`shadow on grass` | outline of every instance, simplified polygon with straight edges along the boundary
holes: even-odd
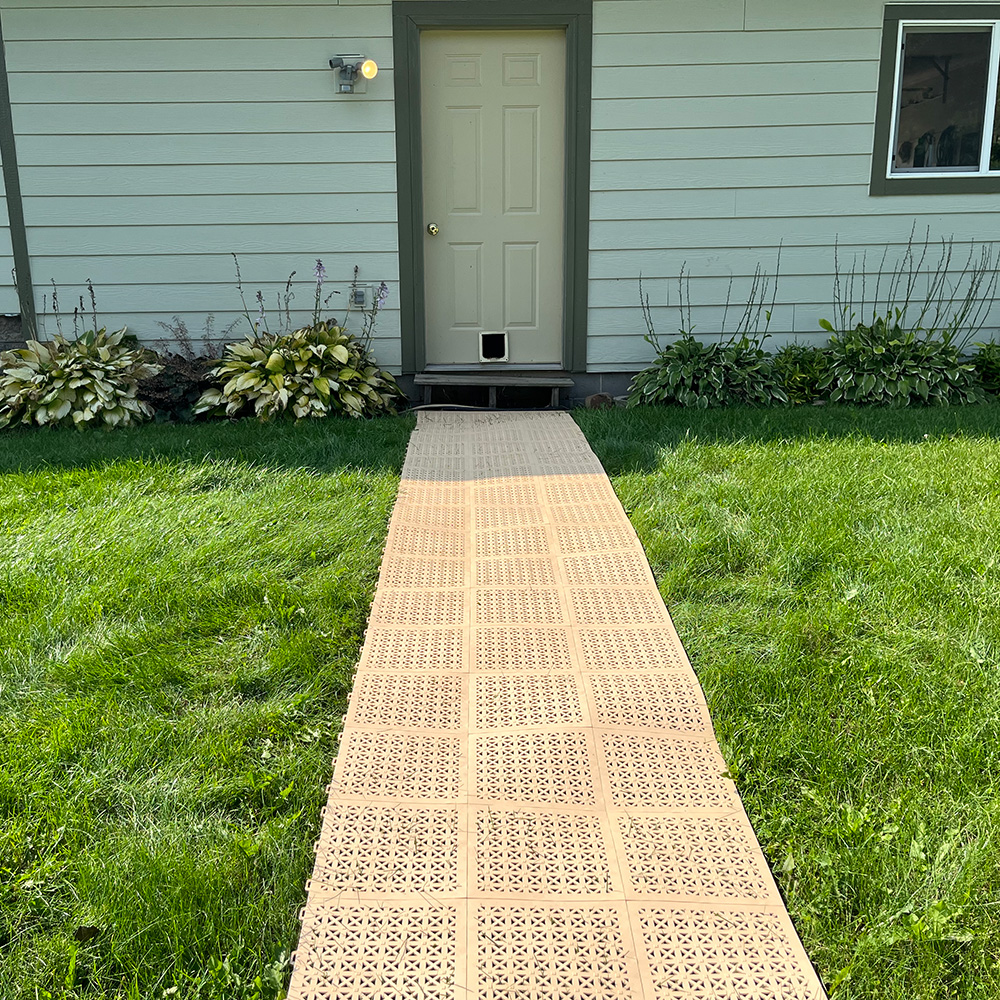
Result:
[[[81,432],[67,428],[18,429],[0,432],[0,474],[55,469],[96,469],[125,461],[161,461],[194,464],[234,461],[257,467],[304,469],[321,473],[352,469],[376,473],[399,473],[414,420],[410,415],[363,420],[332,418],[320,421],[260,423],[253,419],[180,425],[156,424],[107,431],[93,430]]]
[[[915,443],[931,438],[963,437],[1000,439],[1000,402],[958,407],[881,409],[845,406],[753,408],[739,407],[711,410],[674,407],[645,407],[631,410],[575,411],[575,418],[609,474],[652,471],[660,467],[662,453],[694,439],[700,444],[765,443],[814,439],[846,438],[893,443]]]

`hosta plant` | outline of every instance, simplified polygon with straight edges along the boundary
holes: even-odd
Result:
[[[684,334],[660,350],[653,364],[636,375],[629,386],[627,405],[674,404],[704,408],[738,404],[767,405],[788,400],[775,373],[770,356],[757,343],[744,338],[722,343],[716,342],[704,343],[689,334]]]
[[[987,342],[976,344],[978,349],[971,362],[977,373],[981,386],[988,392],[994,395],[1000,396],[1000,343]]]
[[[827,391],[831,402],[852,402],[857,404],[903,406],[913,404],[947,405],[981,402],[987,397],[978,383],[975,366],[962,360],[959,348],[947,334],[937,338],[931,331],[904,328],[900,310],[874,319],[871,325],[859,324],[852,330],[831,336],[829,349],[830,369],[820,384],[820,388]]]
[[[794,404],[812,403],[825,397],[819,386],[829,372],[830,366],[829,352],[820,347],[796,343],[788,343],[773,355],[774,371],[790,402]]]
[[[218,385],[203,392],[193,412],[235,417],[251,412],[263,421],[285,413],[296,418],[323,417],[337,411],[356,418],[395,411],[403,396],[393,377],[380,369],[365,346],[331,321],[322,321],[285,335],[259,333],[243,342],[227,345],[224,358],[211,374]]]
[[[87,332],[72,341],[57,336],[50,344],[29,340],[24,349],[0,353],[0,427],[18,424],[90,426],[99,425],[111,427],[139,422],[151,416],[154,408],[136,396],[140,382],[158,373],[161,367],[148,361],[142,349],[124,342],[125,329],[109,334],[103,329]]]

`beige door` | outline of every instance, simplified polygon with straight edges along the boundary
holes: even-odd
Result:
[[[506,333],[507,361],[517,366],[558,365],[562,358],[565,87],[565,32],[555,30],[423,31],[421,35],[421,84],[426,327],[426,364],[480,367],[481,332]],[[486,338],[493,356],[504,338]]]

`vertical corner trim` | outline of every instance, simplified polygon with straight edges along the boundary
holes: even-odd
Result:
[[[0,154],[6,198],[15,275],[22,325],[22,332],[26,339],[37,337],[37,322],[19,176],[2,26],[0,19]]]

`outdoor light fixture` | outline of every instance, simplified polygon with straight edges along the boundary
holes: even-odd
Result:
[[[375,61],[367,58],[362,55],[339,55],[329,60],[330,69],[339,70],[338,92],[343,93],[352,93],[363,92],[363,86],[366,81],[374,79],[378,72],[378,67]]]

